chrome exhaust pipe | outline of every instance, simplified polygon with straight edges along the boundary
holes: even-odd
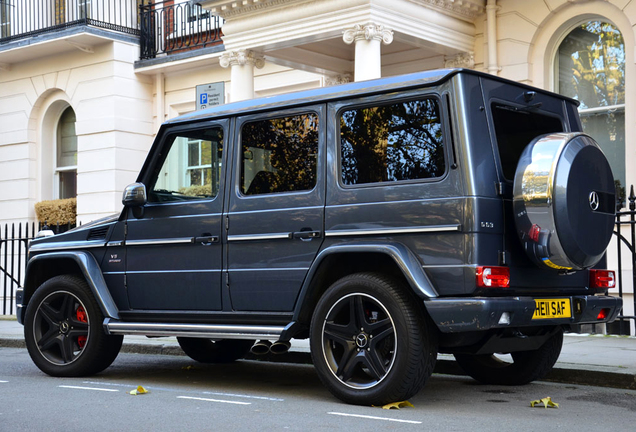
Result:
[[[280,340],[275,342],[271,345],[269,349],[271,353],[276,354],[283,354],[287,352],[290,348],[292,344],[288,341],[280,341]]]
[[[253,346],[250,351],[254,354],[257,355],[264,355],[268,353],[272,344],[269,340],[261,340],[256,343]]]

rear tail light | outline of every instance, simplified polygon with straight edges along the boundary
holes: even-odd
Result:
[[[616,283],[615,272],[611,270],[598,270],[594,269],[589,271],[589,285],[591,289],[600,289],[602,290],[614,288],[616,287]]]
[[[510,272],[508,267],[490,266],[489,267],[483,266],[476,267],[476,283],[478,287],[501,288],[509,287],[510,281]]]

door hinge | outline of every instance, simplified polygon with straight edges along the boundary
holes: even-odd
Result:
[[[504,251],[498,251],[498,265],[502,266],[507,265],[507,253],[504,249]]]
[[[502,182],[497,182],[496,185],[497,193],[499,196],[503,196],[505,192],[505,184]]]
[[[227,214],[225,217],[225,230],[228,231],[229,231],[229,217]]]
[[[124,274],[124,287],[127,288],[127,275]]]

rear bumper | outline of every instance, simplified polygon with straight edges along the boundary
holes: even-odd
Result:
[[[535,305],[535,297],[509,297],[437,298],[425,300],[424,303],[430,316],[442,333],[455,333],[486,330],[500,328],[508,328],[536,326],[598,323],[612,322],[618,315],[622,307],[622,298],[607,296],[560,296],[557,298],[569,298],[572,310],[571,318],[541,319],[533,320]],[[609,309],[605,319],[597,319],[599,312],[603,309]],[[501,319],[504,313],[508,313],[508,318]]]

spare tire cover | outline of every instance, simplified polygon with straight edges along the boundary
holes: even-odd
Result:
[[[615,217],[615,185],[610,166],[599,146],[592,138],[582,133],[556,133],[535,138],[523,151],[516,170],[513,194],[513,204],[517,232],[524,248],[531,260],[541,267],[562,270],[579,270],[591,267],[601,259],[612,236]]]

